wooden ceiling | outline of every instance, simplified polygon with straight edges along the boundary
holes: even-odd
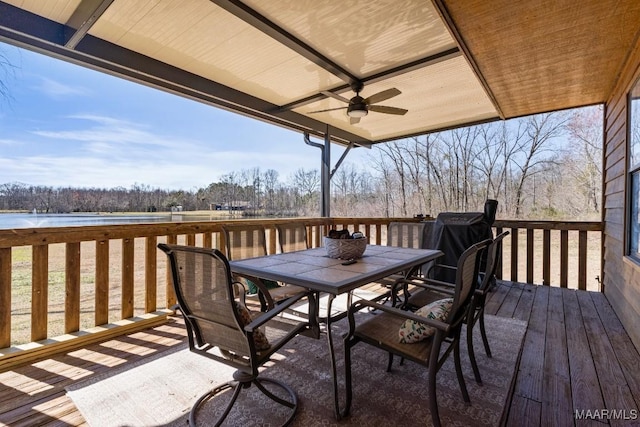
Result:
[[[321,137],[328,131],[336,143],[371,144],[471,124],[607,102],[627,55],[638,41],[640,26],[640,4],[637,0],[527,1],[499,0],[434,1],[402,0],[270,0],[0,0],[0,40],[259,119]],[[347,117],[345,99],[350,99],[359,84],[363,98],[396,87],[401,93],[378,104],[409,110],[404,116],[371,111],[356,124]]]
[[[638,41],[640,26],[640,1],[562,1],[552,0],[530,1],[495,0],[466,0],[445,2],[446,11],[477,67],[479,73],[489,86],[505,118],[509,118],[606,102],[617,81],[621,68],[631,49]]]

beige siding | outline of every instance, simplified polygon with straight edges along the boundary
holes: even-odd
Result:
[[[604,210],[603,217],[605,221],[604,244],[604,288],[605,294],[637,348],[640,348],[640,330],[637,326],[640,322],[640,266],[629,260],[624,258],[625,187],[627,125],[627,94],[631,86],[640,75],[640,43],[636,43],[636,47],[623,69],[616,87],[606,106],[605,124],[604,177]]]

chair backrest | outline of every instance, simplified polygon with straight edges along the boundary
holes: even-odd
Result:
[[[278,239],[281,253],[291,252],[308,249],[307,230],[305,224],[278,224],[276,227],[278,234]]]
[[[266,238],[265,228],[261,225],[256,225],[244,224],[242,225],[226,225],[222,227],[225,235],[226,247],[226,255],[229,260],[237,260],[267,255]]]
[[[481,280],[478,286],[478,289],[485,290],[490,286],[494,279],[495,274],[501,255],[502,241],[509,233],[508,229],[496,236],[486,249],[486,260],[484,273],[481,277]]]
[[[391,222],[387,229],[387,246],[411,248],[422,248],[422,246],[425,223],[421,222]]]
[[[236,354],[235,363],[244,366],[250,366],[251,350],[247,336],[244,332],[234,298],[234,293],[229,264],[224,254],[217,250],[189,246],[171,245],[162,243],[157,246],[169,257],[174,288],[179,308],[184,316],[191,350],[195,352],[194,343],[199,348],[205,346],[205,350],[213,346]],[[228,362],[221,358],[213,357],[215,359]]]
[[[479,262],[479,255],[491,242],[490,238],[471,246],[464,251],[458,260],[456,272],[455,292],[453,300],[453,305],[448,319],[449,323],[454,323],[460,321],[466,313],[466,309],[476,287],[478,274]]]

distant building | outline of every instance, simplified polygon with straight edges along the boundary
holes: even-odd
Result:
[[[223,210],[232,211],[241,211],[252,208],[248,201],[236,201],[231,203],[210,203],[210,210],[225,211]]]

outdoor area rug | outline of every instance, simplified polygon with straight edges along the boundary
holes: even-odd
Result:
[[[400,365],[397,357],[391,372],[386,372],[387,354],[362,343],[354,347],[352,356],[354,394],[350,417],[339,422],[334,417],[332,387],[326,335],[319,340],[298,336],[274,356],[275,361],[266,365],[262,375],[285,382],[296,391],[299,401],[298,412],[292,426],[395,426],[432,425],[428,404],[426,368],[407,361]],[[67,392],[91,427],[152,426],[188,426],[188,412],[197,398],[215,386],[231,379],[234,369],[193,353],[183,346],[138,363],[69,386]],[[471,426],[497,426],[500,422],[505,402],[508,396],[526,328],[526,322],[486,315],[486,324],[493,357],[487,359],[478,333],[475,341],[476,355],[483,381],[481,386],[475,382],[463,339],[461,347],[463,369],[472,404],[464,403],[459,389],[452,356],[438,373],[437,395],[442,425]],[[258,392],[244,392],[245,397],[237,402],[224,425],[257,426],[280,425],[284,412]],[[230,392],[225,392],[201,407],[197,417],[198,425],[211,425]],[[347,328],[344,320],[335,324],[333,329],[340,379],[344,377],[342,334]],[[344,399],[344,386],[341,395]]]

